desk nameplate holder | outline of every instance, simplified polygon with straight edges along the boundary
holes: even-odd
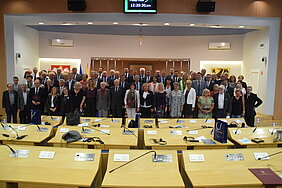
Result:
[[[241,153],[238,153],[234,154],[225,154],[225,157],[227,161],[243,161],[244,159],[243,155]]]
[[[168,154],[169,155],[156,155],[156,156],[155,158],[153,154],[152,158],[152,162],[172,162],[172,155]]]
[[[133,131],[126,130],[121,133],[124,135],[134,135],[134,131],[132,130]]]
[[[94,161],[95,154],[87,153],[75,153],[75,155],[74,160],[77,161]]]
[[[47,132],[48,130],[48,128],[42,127],[41,127],[36,131],[41,132]]]
[[[11,153],[10,156],[11,157],[26,158],[27,158],[29,154],[29,150],[15,150],[15,153]]]

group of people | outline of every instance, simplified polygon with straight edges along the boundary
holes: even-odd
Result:
[[[110,113],[112,117],[123,118],[126,113],[128,118],[134,118],[137,112],[141,112],[141,117],[148,118],[158,116],[158,117],[187,118],[210,118],[214,117],[221,118],[240,118],[244,117],[247,125],[254,126],[254,119],[256,114],[255,109],[262,104],[262,101],[256,94],[252,93],[252,87],[247,85],[244,81],[244,77],[241,75],[236,78],[234,75],[223,74],[218,77],[215,73],[207,74],[205,68],[198,72],[187,72],[175,70],[171,67],[169,75],[157,69],[153,76],[151,70],[146,70],[143,68],[136,70],[131,74],[128,68],[125,68],[122,75],[119,71],[111,70],[109,74],[101,68],[96,71],[92,71],[89,76],[86,74],[78,74],[77,68],[72,68],[72,71],[64,72],[59,68],[55,71],[51,70],[49,71],[43,70],[39,72],[36,67],[31,71],[25,72],[22,84],[20,84],[18,76],[13,78],[13,83],[7,84],[7,91],[3,92],[2,104],[7,116],[7,122],[11,122],[11,117],[13,117],[13,122],[17,123],[17,112],[19,112],[20,122],[24,124],[30,122],[31,115],[31,110],[39,110],[41,114],[52,115],[59,115],[64,117],[68,113],[80,113],[84,116],[91,117],[108,117]]]

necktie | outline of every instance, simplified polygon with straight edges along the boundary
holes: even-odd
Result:
[[[36,91],[35,93],[37,96],[38,92],[38,88],[36,88]]]
[[[118,90],[116,86],[115,88],[115,92],[119,91]]]
[[[124,85],[124,81],[122,84],[122,88],[126,87]]]
[[[178,77],[176,77],[175,81],[178,82]]]

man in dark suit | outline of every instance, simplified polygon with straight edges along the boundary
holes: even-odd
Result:
[[[124,74],[123,74],[125,77],[127,82],[129,82],[129,79],[131,76],[128,68],[126,68],[128,67],[124,68]]]
[[[178,84],[180,82],[181,78],[179,76],[179,72],[180,71],[176,70],[175,69],[173,79],[173,83],[177,82]]]
[[[230,116],[232,107],[231,98],[229,94],[225,92],[224,91],[224,87],[225,86],[221,85],[219,87],[219,92],[213,95],[214,103],[213,116],[219,118],[225,118],[229,116]]]
[[[57,89],[58,94],[61,95],[63,94],[63,89],[65,86],[65,80],[64,79],[60,79],[59,81],[58,79],[58,84],[59,82]]]
[[[64,79],[62,73],[62,69],[61,68],[57,68],[56,78],[57,80]]]
[[[72,68],[73,79],[77,81],[81,81],[82,79],[81,75],[77,73],[77,68],[73,67],[75,68]]]
[[[107,71],[103,71],[103,72],[99,77],[97,85],[98,90],[101,86],[99,85],[103,82],[106,82],[107,84]]]
[[[148,83],[152,82],[152,79],[151,72],[152,71],[148,70],[147,69],[146,74],[145,82],[142,83]]]
[[[139,78],[142,83],[145,83],[146,81],[146,79],[145,68],[140,68],[140,73]]]
[[[39,78],[38,68],[36,66],[35,68],[34,66],[32,75],[33,77],[33,81],[34,81],[38,78]]]
[[[141,91],[142,89],[142,87],[143,83],[141,82],[140,81],[139,75],[135,75],[134,84],[135,84],[135,88],[137,91]]]
[[[71,73],[67,74],[65,76],[66,83],[65,81],[65,86],[68,87],[69,91],[73,91],[74,87],[74,85],[76,82],[77,81],[73,79],[73,74]]]
[[[107,77],[107,83],[108,83],[110,87],[114,85],[114,81],[116,78],[115,74],[115,70],[110,70],[110,76]]]
[[[43,104],[44,96],[43,88],[40,87],[40,80],[38,79],[37,78],[34,82],[34,87],[30,89],[30,92],[29,92],[31,100],[31,106],[30,106],[32,110],[40,110],[41,113],[45,112],[44,111],[44,105],[46,104]]]
[[[111,102],[110,103],[111,107],[112,117],[117,118],[122,118],[123,116],[123,107],[125,106],[124,103],[125,90],[120,87],[120,81],[116,79],[115,81],[114,79],[114,87],[113,85],[110,89],[110,98]]]
[[[47,76],[47,72],[44,70],[42,70],[40,76],[39,80],[40,78],[40,84],[45,85],[48,78]]]
[[[55,72],[51,71],[52,72],[49,72],[48,76],[51,81],[52,86],[54,87],[58,87],[58,80],[57,80]]]
[[[205,77],[206,88],[210,90],[211,91],[213,91],[214,81],[211,80],[211,74],[207,74]]]
[[[129,84],[130,83],[126,82],[126,78],[125,75],[121,75],[120,80],[120,87],[126,91],[128,88],[129,90]]]
[[[31,100],[28,90],[27,92],[27,88],[26,84],[22,84],[21,86],[21,90],[18,94],[18,108],[20,119],[20,123],[23,124],[29,124],[30,122],[30,114],[31,116],[30,109]]]
[[[170,74],[166,76],[168,77],[166,78],[170,78],[172,81],[174,77],[174,69],[172,67],[170,70]]]
[[[196,76],[196,80],[193,80],[192,82],[192,86],[196,91],[197,98],[199,98],[201,95],[202,97],[203,91],[206,87],[206,85],[205,81],[202,80],[202,76],[200,72],[198,72]]]
[[[7,119],[7,123],[11,123],[11,117],[13,117],[13,123],[17,123],[17,117],[18,99],[18,94],[15,90],[14,92],[13,84],[10,83],[6,85],[8,86],[6,87],[9,89],[3,92],[2,103],[2,108],[6,111]]]
[[[254,127],[254,123],[256,114],[255,108],[259,107],[263,102],[256,94],[252,93],[252,88],[253,87],[249,86],[247,88],[247,94],[243,97],[245,97],[245,116],[244,116],[246,124],[249,126]]]
[[[159,83],[163,83],[165,86],[166,77],[166,73],[163,71],[161,74],[161,75],[158,80]]]
[[[17,82],[19,82],[19,78],[15,76],[14,78],[13,76],[13,85],[14,91],[18,92],[21,91],[21,85]]]

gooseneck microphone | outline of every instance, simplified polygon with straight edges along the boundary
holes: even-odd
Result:
[[[41,127],[37,124],[36,125],[39,132],[41,131]]]
[[[16,154],[15,150],[13,148],[6,144],[0,144],[1,145],[5,146],[9,148],[13,154]]]
[[[282,151],[278,152],[262,157],[260,158],[258,158],[258,160],[262,160],[262,159],[274,156],[282,153]]]
[[[85,132],[85,127],[87,127],[96,131],[97,131],[102,134],[110,135],[110,133],[107,133],[95,128],[88,126],[83,126],[82,129],[83,132]]]
[[[124,128],[123,131],[124,134],[126,131],[126,130],[131,133],[131,135],[135,136],[137,139],[138,141],[138,136],[132,131],[125,126],[122,128]]]
[[[127,162],[109,171],[109,173],[111,173],[118,169],[119,169],[137,160],[149,154],[150,153],[154,153],[154,158],[158,157],[157,156],[157,155],[156,151],[149,151],[145,153]]]
[[[19,135],[16,129],[14,128],[10,125],[7,126],[10,127],[16,134],[16,139],[19,140],[20,140],[26,137],[27,136],[29,135],[25,135],[19,136]]]
[[[205,129],[209,128],[213,128],[214,127],[203,125],[199,128],[188,130],[187,131],[187,132],[197,130]]]

